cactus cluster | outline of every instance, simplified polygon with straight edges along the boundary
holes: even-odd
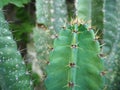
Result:
[[[57,37],[54,41],[54,47],[52,51],[50,53],[50,59],[47,67],[46,68],[47,77],[46,78],[45,83],[47,90],[101,90],[103,87],[103,77],[104,79],[103,73],[102,73],[104,69],[103,65],[102,60],[99,56],[100,52],[100,47],[99,42],[95,39],[95,35],[93,30],[92,29],[88,29],[86,24],[76,23],[74,24],[70,24],[60,31],[58,38]]]
[[[35,61],[34,59],[29,67],[29,63],[25,64],[17,48],[16,42],[13,40],[13,36],[9,29],[8,23],[5,20],[2,10],[0,10],[0,90],[32,90],[32,81],[36,87],[39,83],[43,90],[46,88],[46,90],[120,90],[120,65],[119,67],[120,61],[120,10],[119,12],[120,4],[120,0],[36,0],[35,3],[36,13],[35,11],[36,17],[36,25],[33,31],[33,41],[32,45],[34,44],[35,49],[35,53],[31,52],[33,54]],[[31,0],[1,0],[0,4],[0,8],[2,8],[9,3],[13,4],[20,7]],[[89,25],[77,19],[73,20],[70,24],[65,24],[72,18],[76,17],[85,21],[85,22],[90,21]],[[88,26],[96,27],[99,32],[94,33],[95,31]],[[101,44],[104,42],[103,46],[99,44],[98,40],[98,36],[95,34],[101,35],[99,40]],[[32,70],[36,70],[35,75],[33,75]],[[100,56],[105,56],[104,61]],[[30,80],[29,73],[30,75],[34,81]],[[28,68],[30,68],[30,73],[27,72]],[[40,78],[36,75],[36,71],[38,75],[39,73]],[[23,30],[25,31],[26,23]],[[68,6],[68,1],[69,3],[71,6]],[[19,14],[20,12],[19,8],[18,10]],[[46,86],[43,88],[44,84]],[[46,82],[43,84],[42,82]],[[17,24],[19,23],[14,22]],[[19,34],[18,32],[15,33]],[[27,23],[29,22],[24,22]],[[104,66],[105,63],[105,68]]]
[[[27,73],[27,72],[24,61],[23,61],[19,51],[17,50],[17,46],[15,41],[13,40],[12,33],[9,31],[8,24],[4,19],[4,17],[1,9],[0,12],[0,86],[2,90],[32,90],[32,81],[30,81],[29,73]]]

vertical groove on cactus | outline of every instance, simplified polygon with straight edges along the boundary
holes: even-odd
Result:
[[[32,81],[30,81],[30,78],[28,74],[26,74],[26,69],[24,61],[22,61],[22,58],[19,51],[17,51],[17,47],[16,43],[13,39],[11,32],[9,31],[8,24],[4,19],[4,17],[1,10],[0,11],[0,85],[3,90],[32,90],[31,85]]]
[[[92,20],[92,26],[93,26],[97,27],[95,28],[98,29],[101,34],[103,30],[103,6],[104,0],[92,0],[92,16],[91,14],[92,18],[91,16]]]
[[[90,20],[91,18],[91,0],[75,0],[76,14],[76,16],[82,19],[86,20]],[[95,19],[94,18],[94,20],[95,20]]]
[[[117,90],[112,88],[116,85],[113,85],[114,80],[116,71],[115,67],[116,69],[116,59],[115,61],[116,56],[115,56],[117,53],[117,45],[119,38],[118,22],[118,17],[117,4],[117,0],[105,0],[104,3],[104,33],[103,37],[105,45],[104,45],[103,49],[103,53],[107,55],[105,62],[107,70],[108,70],[108,74],[106,76],[107,86],[108,88],[106,89],[111,90]]]
[[[72,18],[75,18],[76,14],[75,16],[75,3],[74,5],[75,0],[66,0],[67,10],[68,17],[68,21],[71,21]]]
[[[102,69],[103,71],[103,66],[101,58],[98,56],[100,53],[100,46],[98,42],[98,41],[95,40],[95,35],[93,30],[88,30],[88,28],[83,24],[71,24],[73,25],[68,25],[65,29],[61,30],[59,34],[59,37],[54,40],[54,48],[50,53],[50,60],[48,66],[46,67],[47,77],[45,81],[46,86],[47,90],[101,90],[103,85],[103,76],[101,75]],[[51,82],[52,81],[54,82]]]

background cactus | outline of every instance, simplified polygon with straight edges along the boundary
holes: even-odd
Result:
[[[58,0],[36,0],[36,27],[34,29],[33,34],[33,38],[34,42],[35,50],[37,53],[37,59],[34,59],[37,61],[37,65],[39,65],[39,72],[41,68],[43,72],[41,72],[40,77],[42,81],[44,78],[44,69],[48,62],[49,58],[48,55],[49,57],[49,50],[53,49],[52,48],[53,38],[55,38],[57,36],[56,32],[59,32],[59,28],[63,26],[67,18],[67,10],[65,0],[60,0],[62,1]],[[40,73],[38,72],[37,72],[38,74]],[[53,35],[54,34],[56,35]]]
[[[76,16],[80,18],[80,19],[84,19],[86,21],[91,20],[91,0],[75,0]]]
[[[92,4],[91,9],[92,7],[91,14],[92,26],[99,30],[99,34],[101,34],[103,30],[103,8],[104,0],[92,0]]]
[[[62,90],[68,88],[68,90],[76,89],[79,90],[79,89],[98,90],[97,85],[102,87],[98,89],[101,90],[103,85],[102,86],[102,81],[94,80],[93,83],[89,84],[93,79],[97,73],[97,69],[94,74],[90,74],[94,71],[88,70],[92,67],[92,64],[95,66],[100,64],[100,67],[98,71],[103,73],[99,73],[102,75],[106,74],[105,77],[105,86],[103,90],[119,90],[120,88],[119,84],[120,84],[120,77],[119,69],[120,71],[119,61],[120,47],[119,40],[120,42],[119,18],[119,14],[120,0],[36,0],[32,0],[29,4],[25,4],[31,0],[1,0],[0,3],[0,8],[3,8],[6,19],[10,24],[10,26],[13,31],[13,35],[8,31],[4,35],[2,27],[8,30],[8,26],[3,17],[2,13],[0,13],[1,17],[0,24],[1,22],[0,31],[0,47],[5,47],[0,49],[0,51],[4,52],[4,56],[11,56],[14,62],[8,66],[16,65],[15,69],[19,70],[18,66],[15,60],[22,60],[22,58],[18,57],[18,53],[15,53],[14,58],[12,54],[17,48],[16,43],[12,39],[8,40],[8,36],[12,38],[17,39],[18,49],[20,49],[22,57],[25,57],[26,61],[26,67],[21,67],[25,73],[25,69],[29,70],[30,75],[33,80],[33,84],[34,90],[45,90],[43,82],[45,74],[44,69],[48,63],[47,72],[48,75],[45,81],[46,86],[48,90],[55,88]],[[87,30],[79,33],[77,32],[82,30],[78,28],[78,31],[72,30],[78,26],[76,25],[69,25],[65,28],[65,23],[76,17],[80,18],[86,21],[91,21],[89,25],[93,28],[95,27],[98,32],[96,32],[98,36],[95,38],[93,34],[92,34],[94,38],[90,37],[92,31]],[[86,58],[92,59],[93,57],[99,59],[95,51],[92,47],[95,47],[92,42],[92,46],[87,45],[95,39],[99,39],[102,44],[104,40],[105,46],[103,43],[103,54],[100,54],[100,56],[105,56],[105,71],[103,71],[103,68],[100,63],[95,59],[94,65],[91,59],[89,62]],[[3,57],[0,52],[0,63],[0,79],[0,89],[8,89],[3,86],[6,86],[6,80],[9,82],[9,77],[13,77],[14,69],[11,75],[9,72],[4,72],[3,67],[7,63],[11,61],[7,60],[3,63]],[[77,43],[77,45],[74,45],[73,41],[76,42],[76,37],[82,37],[83,35],[83,39],[79,38],[82,43]],[[20,74],[15,71],[15,78],[12,80],[16,83],[13,85],[18,85],[16,75]],[[27,36],[31,29],[34,33],[28,39]],[[78,27],[79,28],[83,27],[88,29],[89,26],[83,24]],[[29,82],[26,82],[28,87],[30,81],[28,76],[23,73]],[[78,57],[79,52],[83,60],[78,60],[79,56]],[[54,80],[51,75],[58,77],[60,78]],[[30,54],[26,59],[26,50]],[[64,80],[56,84],[57,81],[63,78]],[[53,48],[53,39],[55,39],[54,50]],[[78,70],[80,64],[83,69]],[[27,45],[30,40],[30,46],[28,45],[26,49],[26,43]],[[49,59],[49,51],[51,51],[50,58],[50,62]],[[86,46],[84,53],[81,48],[84,48]],[[87,43],[87,36],[90,39]],[[7,50],[2,51],[6,46]],[[68,72],[68,74],[64,73],[61,74],[61,72]],[[77,77],[80,72],[80,79]],[[61,29],[62,25],[64,30],[60,31]],[[70,58],[64,56],[68,54]],[[53,66],[57,67],[53,69],[53,73],[52,71]],[[69,47],[65,47],[64,45],[69,45]],[[65,61],[59,60],[65,58]],[[66,65],[65,70],[64,69],[63,65]],[[87,75],[86,77],[82,77],[82,75]],[[60,32],[60,36],[56,34]],[[13,68],[8,68],[5,70],[12,69]],[[72,73],[76,72],[76,76]],[[9,74],[6,78],[5,74]],[[102,76],[98,78],[102,80]],[[79,81],[81,85],[78,85],[78,81]],[[24,5],[24,8],[19,8]],[[91,32],[86,35],[84,35],[88,32]],[[99,82],[94,84],[94,81]],[[63,88],[58,88],[63,85]],[[21,42],[19,44],[18,38]],[[8,85],[13,89],[9,83]],[[10,44],[7,46],[5,43]],[[70,32],[74,32],[71,35]],[[67,39],[69,41],[63,41]],[[72,58],[76,56],[78,58]],[[61,71],[57,74],[56,72]],[[36,15],[36,20],[34,19]],[[34,25],[36,21],[36,26]],[[16,7],[15,5],[20,6]],[[13,48],[16,48],[14,51]],[[31,27],[35,27],[34,29]],[[23,42],[25,43],[23,46]],[[8,47],[12,49],[8,49]],[[80,48],[80,50],[76,49]],[[90,68],[86,67],[90,66]],[[97,68],[95,67],[93,70]],[[62,55],[63,57],[59,56]],[[72,43],[71,48],[70,47]],[[65,50],[62,49],[65,48]],[[61,58],[55,58],[59,57]],[[18,82],[19,83],[19,77]],[[84,63],[87,62],[89,63]],[[88,78],[90,79],[85,79]],[[15,80],[16,77],[16,81]]]
[[[116,35],[118,35],[117,40],[117,44],[116,47],[117,45],[116,50],[114,63],[115,64],[113,69],[114,73],[114,80],[111,85],[112,85],[112,89],[115,90],[119,90],[120,88],[120,71],[119,73],[120,69],[120,10],[119,12],[120,5],[120,1],[118,0],[117,0],[116,4],[117,3],[116,7],[117,5],[117,12],[118,14],[117,19],[118,23],[116,24],[118,25],[117,30],[118,30],[117,32],[118,34]]]
[[[46,52],[46,55],[44,52],[43,56],[44,54],[44,59],[47,58],[48,46],[48,45],[52,46],[49,44],[52,42],[52,38],[51,41],[50,39],[53,33],[54,34],[56,33],[54,32],[59,32],[59,28],[63,26],[64,24],[63,22],[65,21],[67,17],[66,14],[67,13],[66,9],[65,0],[60,1],[58,0],[55,1],[51,0],[36,0],[36,7],[37,23],[37,27],[35,33],[34,31],[34,36],[35,46],[38,52],[41,52],[38,56],[38,59],[40,59],[39,57],[41,57],[41,55],[39,55],[42,53],[42,51]],[[38,51],[39,44],[42,47],[40,51],[40,47]],[[61,13],[60,11],[61,9]],[[50,41],[50,43],[48,42]],[[44,10],[45,9],[47,10]],[[54,39],[54,36],[53,37]]]
[[[1,10],[0,11],[0,86],[2,89],[3,90],[32,90],[32,81],[30,81],[29,73],[27,73],[24,61],[23,62],[20,54],[18,50],[17,52],[17,46],[14,40],[13,39],[12,35],[8,28],[8,24],[4,19],[4,17]]]
[[[98,42],[98,41],[95,40],[95,35],[93,30],[89,30],[85,24],[83,24],[77,23],[79,24],[75,24],[69,25],[64,29],[60,31],[59,36],[59,37],[55,39],[54,43],[54,47],[53,51],[50,52],[50,60],[48,65],[46,69],[47,77],[45,83],[47,90],[101,90],[103,85],[103,78],[101,73],[103,70],[103,66],[102,61],[99,56],[100,52],[100,46]]]
[[[59,32],[59,28],[61,28],[64,24],[67,19],[67,9],[65,0],[60,0],[62,1],[58,0],[53,1],[55,0],[36,0],[36,10],[37,24],[42,24],[46,27],[51,30],[56,30],[54,31]]]
[[[36,0],[36,14],[37,20],[36,27],[33,33],[34,41],[35,45],[34,43],[37,53],[37,57],[41,64],[41,66],[43,66],[48,62],[49,50],[52,49],[52,45],[53,41],[52,39],[53,39],[58,36],[57,35],[56,33],[59,32],[60,28],[64,25],[66,20],[67,20],[67,10],[65,0],[60,0],[62,1],[58,0],[54,1],[55,0]],[[45,9],[47,10],[44,10]],[[56,35],[53,35],[54,34]]]
[[[118,89],[113,89],[114,85],[113,82],[116,83],[114,82],[116,71],[116,56],[118,53],[117,54],[118,47],[117,49],[118,45],[117,47],[119,41],[118,41],[119,39],[118,20],[117,20],[119,15],[118,14],[117,8],[118,10],[117,4],[117,0],[105,0],[104,3],[104,30],[103,39],[105,44],[103,48],[103,52],[106,56],[105,62],[107,71],[108,72],[106,76],[107,80],[106,79],[107,86],[106,84],[107,90],[116,90]]]

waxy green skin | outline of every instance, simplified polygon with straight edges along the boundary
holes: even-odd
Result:
[[[48,28],[50,31],[51,29],[51,34],[52,32],[56,32],[58,33],[60,29],[65,23],[67,20],[67,10],[66,1],[64,0],[36,0],[36,12],[37,24],[42,24]]]
[[[120,38],[119,35],[120,31],[119,30],[119,20],[120,22],[119,18],[120,14],[119,13],[119,9],[120,5],[118,5],[120,1],[116,0],[105,0],[104,3],[104,21],[106,21],[102,24],[104,24],[103,37],[103,38],[105,45],[103,47],[103,52],[106,56],[105,61],[105,65],[107,66],[105,66],[108,72],[106,76],[106,80],[105,80],[106,82],[107,90],[118,90],[120,89],[116,87],[119,87],[119,84],[118,83],[120,79],[119,78],[119,72],[118,74],[119,65],[116,64],[119,63],[119,44],[118,46]]]
[[[104,14],[103,10],[104,4],[104,0],[92,0],[92,2],[91,9],[92,7],[91,13],[91,17],[92,21],[90,22],[92,22],[92,26],[93,26],[100,31],[99,32],[98,34],[101,34],[103,30],[104,24],[103,26],[104,20],[103,22],[104,17],[103,14]]]
[[[100,54],[100,46],[98,42],[98,41],[95,40],[95,35],[93,30],[88,30],[85,25],[79,24],[81,25],[75,24],[73,25],[71,25],[67,26],[65,30],[64,29],[60,31],[59,36],[59,37],[54,40],[54,48],[50,53],[50,60],[48,65],[46,68],[47,77],[45,83],[47,90],[102,90],[103,82],[103,75],[102,77],[100,73],[101,73],[103,69],[103,65],[102,61],[98,55]]]
[[[79,17],[81,19],[83,19],[87,21],[91,19],[91,4],[92,0],[75,0],[76,16]],[[89,9],[88,10],[88,8],[89,8]]]
[[[119,11],[120,5],[120,1],[118,0],[117,0],[117,4],[118,16],[118,30],[119,36],[117,44],[117,50],[116,57],[115,61],[116,59],[115,67],[117,67],[116,70],[116,72],[114,80],[113,84],[114,82],[114,86],[113,89],[115,90],[119,90],[120,88],[120,84],[119,86],[120,82],[120,71],[119,73],[120,69],[120,9]]]
[[[36,49],[38,61],[39,60],[43,62],[45,62],[45,59],[47,62],[48,58],[49,51],[48,49],[52,47],[52,45],[53,41],[51,37],[55,32],[59,32],[61,26],[62,27],[64,24],[64,22],[67,18],[67,11],[65,3],[65,0],[36,0],[36,12],[37,24],[42,24],[45,28],[37,26],[36,27],[33,33],[33,37],[35,44],[34,44]],[[59,11],[60,10],[62,11]]]
[[[0,13],[0,86],[2,89],[3,90],[32,90],[31,86],[30,82],[31,84],[30,78],[28,74],[26,74],[26,69],[24,61],[23,61],[19,51],[17,50],[17,46],[15,41],[13,40],[12,33],[9,31],[8,24],[5,20],[3,14],[1,10]]]

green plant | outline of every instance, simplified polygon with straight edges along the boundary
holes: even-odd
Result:
[[[103,26],[104,28],[103,23],[104,22],[103,19],[104,18],[103,15],[104,11],[103,13],[104,10],[103,9],[104,0],[92,0],[92,2],[91,9],[92,7],[91,13],[91,17],[92,23],[91,21],[92,26],[93,26],[97,29],[99,30],[99,34],[101,34],[103,30]]]
[[[54,0],[56,1],[52,0],[36,0],[36,10],[37,24],[40,25],[42,24],[49,29],[54,31],[59,32],[60,28],[64,25],[66,20],[67,20],[67,10],[65,0]],[[45,10],[43,12],[43,9],[47,9]]]
[[[113,88],[115,87],[113,83],[114,82],[115,84],[114,77],[115,79],[116,69],[116,57],[118,48],[117,47],[119,40],[119,34],[118,21],[120,20],[117,20],[118,16],[119,16],[117,12],[118,12],[117,9],[118,8],[117,5],[117,0],[105,0],[104,3],[104,25],[103,38],[105,45],[103,47],[103,52],[106,56],[105,62],[107,71],[108,72],[106,76],[106,84],[107,90],[114,90]]]
[[[2,13],[2,10],[0,10],[0,86],[2,89],[3,90],[32,90],[32,81],[30,81],[29,73],[25,73],[27,72],[24,61],[22,61],[22,58],[18,50],[17,51],[17,46],[15,41],[13,39],[12,33],[9,31],[8,24],[4,19],[4,17]]]
[[[6,5],[10,3],[11,3],[19,7],[23,7],[23,4],[25,4],[31,1],[29,0],[18,0],[20,1],[16,0],[1,0],[0,4],[0,8],[1,8]]]
[[[91,0],[75,0],[76,16],[78,17],[85,20],[86,21],[90,20],[91,18]],[[88,8],[89,8],[89,9],[88,10]]]
[[[25,7],[24,8],[22,7],[17,7],[15,6],[13,10],[15,13],[14,19],[15,18],[17,19],[13,21],[15,23],[10,23],[9,26],[10,24],[10,28],[13,33],[13,37],[17,40],[21,40],[26,43],[29,41],[28,34],[31,33],[34,26],[34,20],[30,18],[34,18],[28,14],[30,14],[30,11],[29,13]],[[23,15],[24,13],[24,17]]]
[[[116,43],[114,44],[116,44],[114,48],[115,48],[117,49],[113,52],[115,53],[114,56],[114,60],[111,61],[114,61],[112,65],[113,65],[112,70],[113,68],[113,74],[111,75],[115,74],[114,75],[113,79],[111,83],[111,87],[109,89],[112,87],[112,90],[119,90],[120,88],[120,84],[119,86],[120,82],[120,71],[119,73],[120,69],[120,10],[119,12],[120,5],[120,1],[118,0],[116,0],[116,7],[117,5],[116,10],[117,8],[116,12],[117,16],[116,17],[117,21],[116,19],[117,23],[117,27],[116,32],[117,32],[116,37]]]
[[[99,58],[100,50],[100,46],[97,40],[95,40],[95,35],[93,30],[91,28],[90,30],[88,29],[86,24],[76,23],[75,21],[75,24],[69,25],[64,29],[60,31],[59,36],[59,37],[54,40],[54,47],[52,51],[50,53],[50,60],[47,67],[46,68],[47,77],[45,83],[47,90],[101,90],[103,86],[103,76],[102,78],[103,73],[102,73],[104,68],[103,67],[102,61],[100,57]]]
[[[36,15],[37,19],[36,28],[35,28],[33,33],[34,43],[36,49],[37,55],[37,57],[40,63],[41,62],[43,63],[39,66],[43,66],[43,69],[46,64],[47,61],[48,63],[49,57],[48,59],[49,54],[49,50],[53,48],[52,47],[53,39],[51,39],[57,36],[56,34],[54,37],[53,33],[54,35],[57,31],[58,33],[60,29],[65,23],[64,23],[67,18],[67,12],[66,7],[65,0],[60,0],[62,1],[58,0],[54,1],[55,0],[36,0]],[[46,10],[43,11],[44,7]]]

